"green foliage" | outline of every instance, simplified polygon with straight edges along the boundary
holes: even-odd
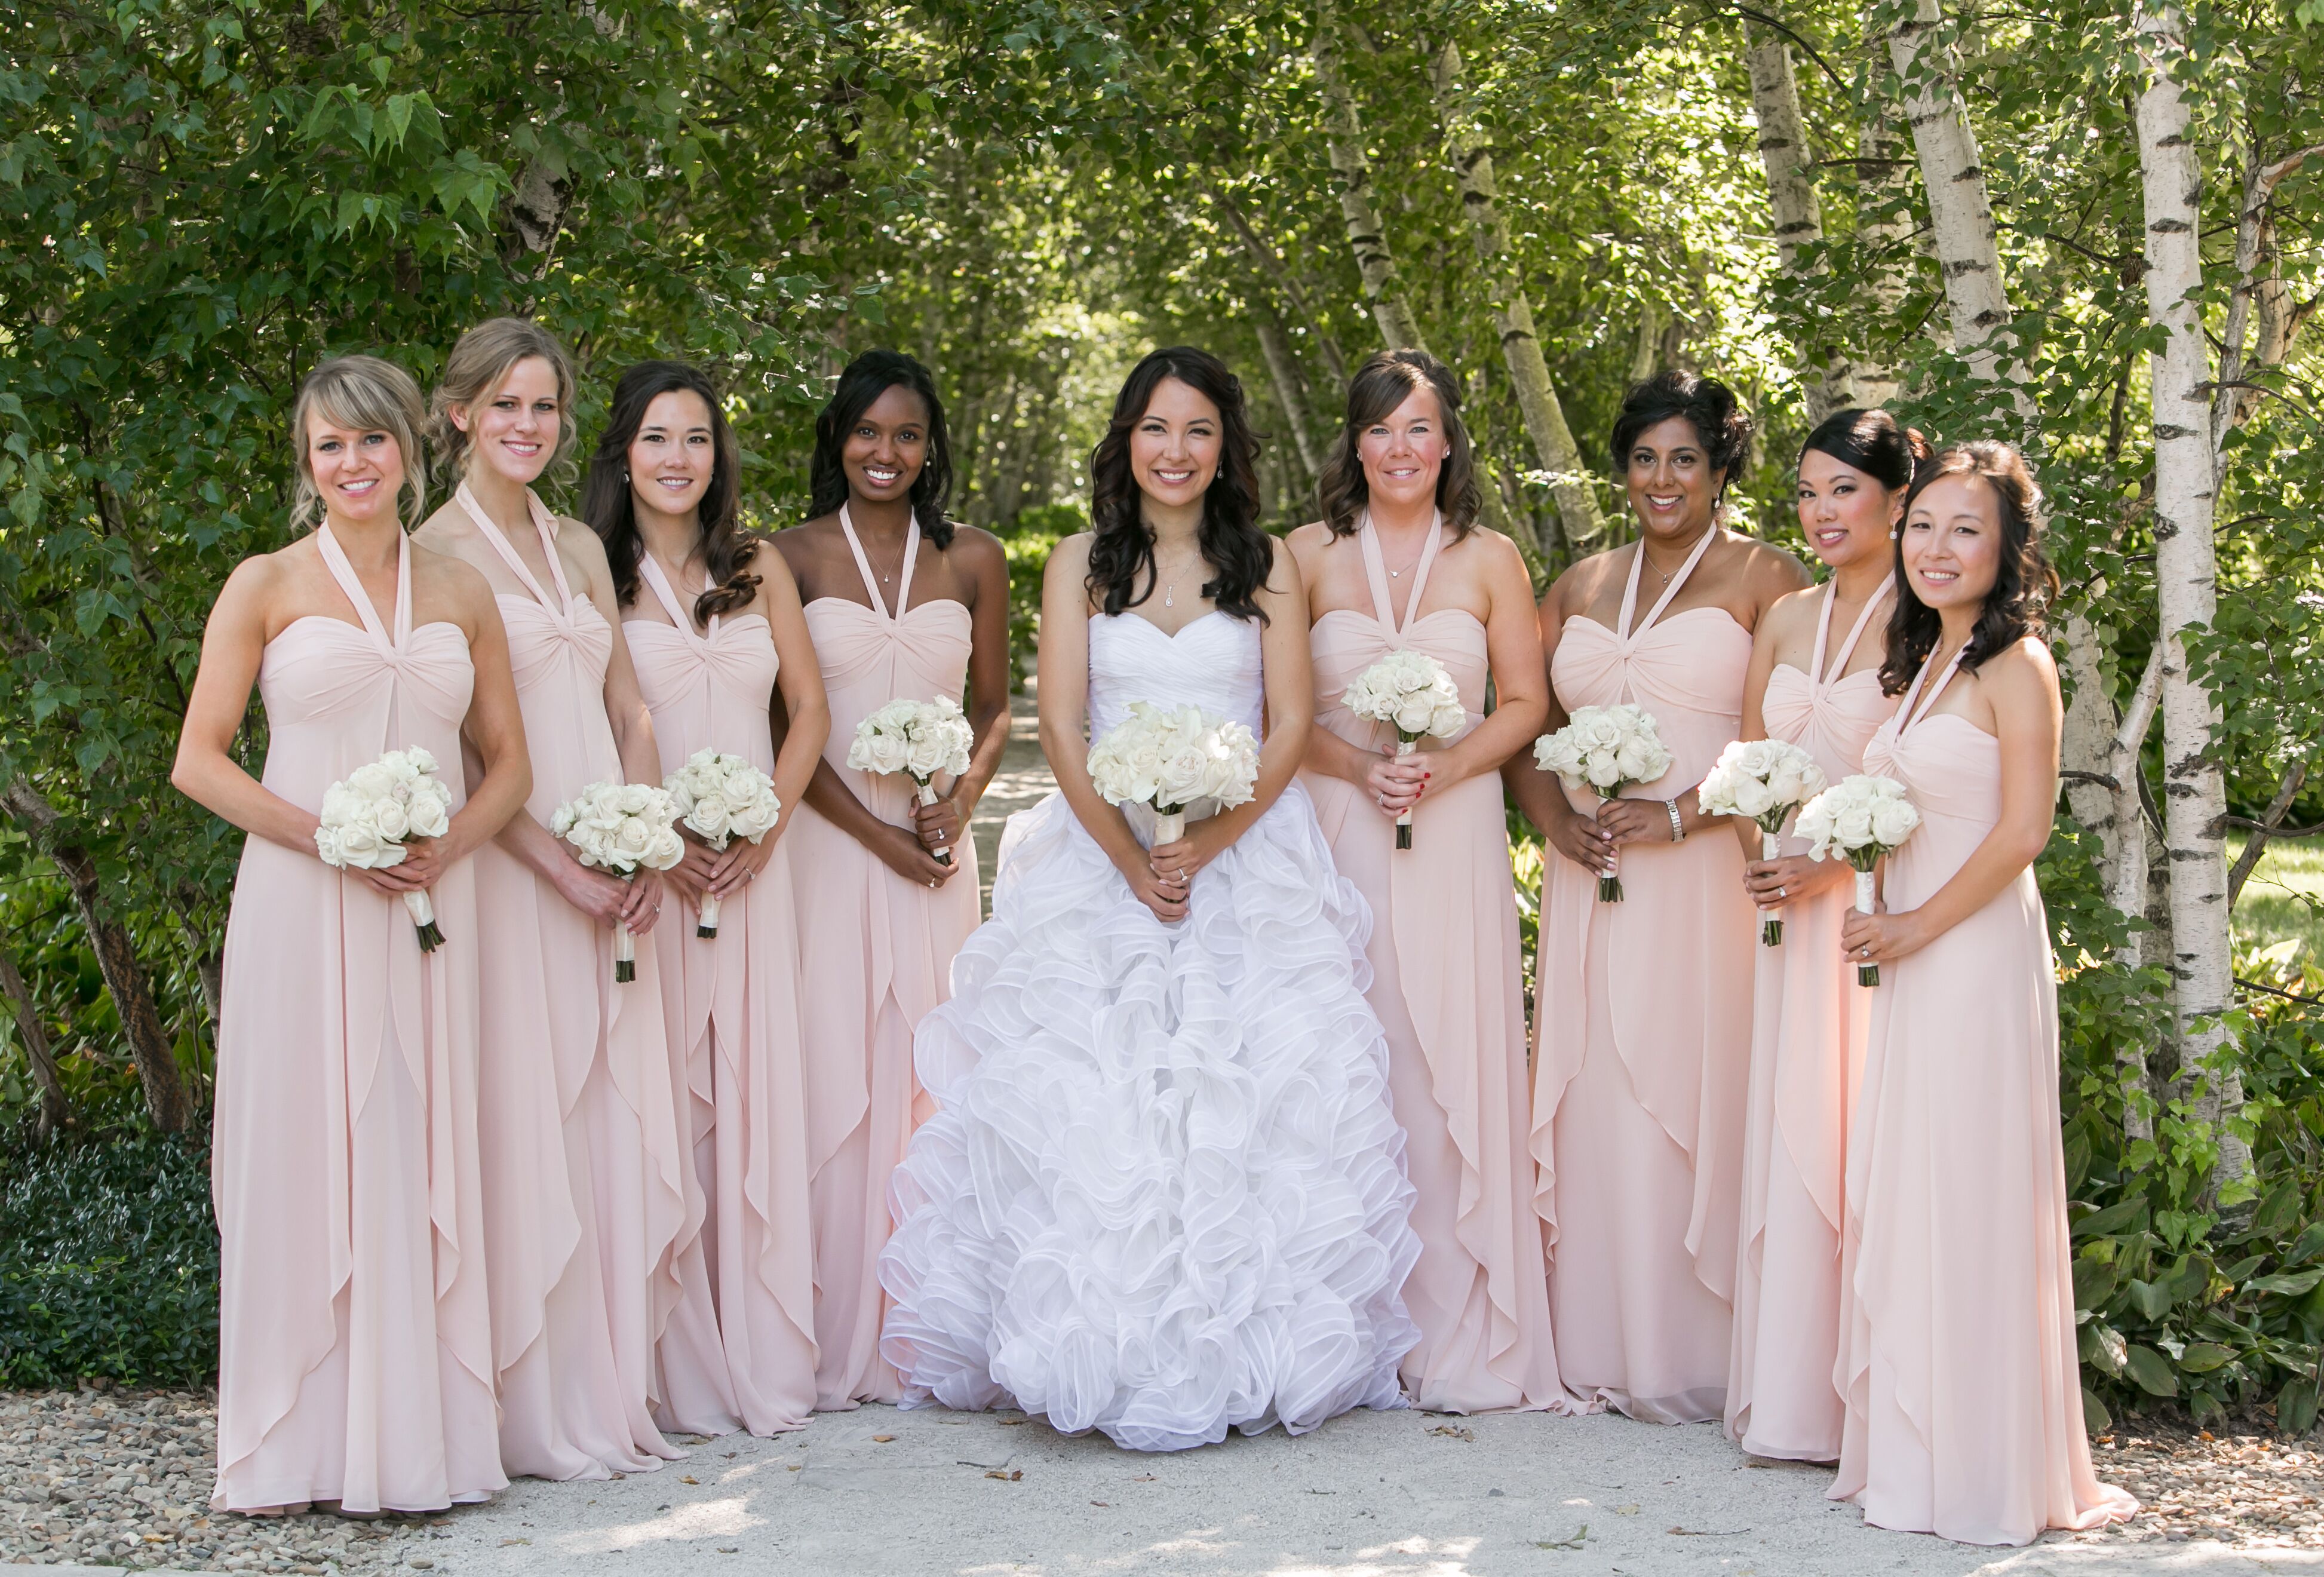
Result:
[[[216,1372],[219,1248],[211,1213],[206,1140],[146,1136],[32,1146],[20,1142],[0,1159],[0,1387],[46,1387],[100,1377],[136,1385],[199,1385]]]
[[[1010,576],[1011,650],[1029,663],[1037,648],[1044,576],[1050,553],[1060,540],[1088,529],[1087,518],[1075,506],[1053,504],[1028,507],[1000,529]],[[1011,677],[1020,690],[1025,673],[1022,667]]]

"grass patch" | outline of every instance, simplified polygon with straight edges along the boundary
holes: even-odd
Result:
[[[2243,890],[2232,917],[2238,941],[2248,946],[2266,946],[2287,940],[2301,942],[2310,961],[2324,963],[2324,842],[2306,841],[2271,842]],[[2230,837],[2228,857],[2231,863],[2241,854],[2245,841],[2240,835]]]

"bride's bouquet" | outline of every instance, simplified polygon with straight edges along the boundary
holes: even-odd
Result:
[[[1397,650],[1388,654],[1360,673],[1344,693],[1343,703],[1355,716],[1392,725],[1398,735],[1397,758],[1413,754],[1421,737],[1448,738],[1459,733],[1467,717],[1453,679],[1438,660],[1415,650]],[[1407,807],[1396,820],[1396,848],[1410,849],[1412,812]]]
[[[900,771],[908,772],[916,783],[918,804],[933,804],[936,795],[932,779],[940,773],[957,777],[968,770],[974,733],[955,699],[940,696],[930,702],[899,698],[882,706],[862,720],[849,748],[846,764],[853,770],[884,775]],[[950,849],[937,849],[934,856],[942,863],[953,862]]]
[[[438,762],[425,748],[392,751],[328,788],[324,796],[314,837],[321,860],[335,868],[377,869],[394,866],[405,860],[407,839],[439,837],[447,831],[452,795],[438,776]],[[423,953],[433,951],[445,941],[425,889],[407,891],[402,896]]]
[[[1185,810],[1197,800],[1214,800],[1222,810],[1244,804],[1253,798],[1259,767],[1258,742],[1250,726],[1208,715],[1192,706],[1168,710],[1143,701],[1130,704],[1128,716],[1092,746],[1087,766],[1097,791],[1112,805],[1150,804],[1157,815],[1152,841],[1156,847],[1184,836]]]
[[[1859,774],[1848,777],[1812,798],[1800,812],[1794,831],[1810,842],[1811,858],[1840,858],[1856,872],[1854,908],[1867,915],[1875,911],[1874,867],[1881,857],[1894,851],[1920,825],[1921,817],[1900,781],[1882,776]],[[1862,964],[1857,972],[1859,986],[1877,986],[1880,979],[1877,964]]]
[[[553,813],[549,829],[573,847],[581,863],[605,871],[627,881],[641,869],[666,870],[677,864],[683,856],[683,842],[674,826],[678,812],[669,792],[657,785],[598,782],[590,784]],[[624,984],[634,981],[634,938],[625,924],[616,923],[614,980]]]
[[[1555,772],[1572,791],[1590,790],[1609,802],[1625,787],[1654,781],[1670,770],[1674,757],[1661,740],[1654,717],[1638,706],[1624,704],[1608,706],[1584,706],[1573,712],[1566,726],[1536,740],[1535,761],[1542,770]],[[1618,863],[1616,872],[1600,876],[1598,890],[1600,901],[1622,901]]]
[[[1764,860],[1778,858],[1782,828],[1791,813],[1824,788],[1827,778],[1810,752],[1790,742],[1764,739],[1730,742],[1698,788],[1699,807],[1704,814],[1738,816],[1753,821],[1760,829]],[[1761,939],[1764,945],[1779,945],[1783,939],[1783,922],[1778,909],[1761,909]]]
[[[756,844],[778,824],[781,806],[770,776],[744,760],[705,748],[694,754],[662,783],[681,822],[715,852],[724,852],[737,836]],[[696,937],[714,939],[717,933],[721,899],[706,891],[699,901]]]

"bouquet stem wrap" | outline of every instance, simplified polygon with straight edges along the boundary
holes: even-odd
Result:
[[[933,804],[938,797],[932,778],[922,778],[915,775],[914,779],[917,785],[916,800],[918,805],[925,806]],[[949,865],[953,863],[953,854],[949,846],[934,850],[934,858],[940,863]]]
[[[1412,846],[1412,809],[1408,807],[1397,816],[1395,845],[1397,850],[1409,850]],[[1417,750],[1417,735],[1409,736],[1399,733],[1399,742],[1397,752],[1397,759],[1408,757]]]
[[[1780,908],[1760,909],[1762,945],[1771,946],[1781,945],[1783,939],[1783,923]],[[1764,860],[1772,862],[1779,857],[1781,847],[1780,832],[1763,827],[1761,839]]]
[[[549,831],[571,845],[579,862],[628,882],[641,870],[667,870],[679,862],[685,847],[675,825],[680,814],[676,798],[660,785],[598,782],[586,786],[574,799],[558,806],[551,816]],[[634,936],[625,924],[615,920],[614,979],[617,983],[632,983],[636,977]]]
[[[721,900],[716,895],[706,892],[700,899],[697,913],[697,924],[695,934],[697,938],[711,939],[715,937],[718,931]]]
[[[1598,882],[1598,899],[1601,902],[1619,902],[1624,900],[1624,894],[1619,876],[1619,847],[1618,844],[1609,853],[1609,866],[1607,872],[1600,876]],[[1601,800],[1601,805],[1612,803],[1612,796]]]
[[[429,893],[424,889],[407,892],[403,896],[404,905],[416,927],[420,947],[423,953],[431,953],[444,942],[444,936],[438,924]]]
[[[1875,875],[1869,867],[1857,867],[1854,879],[1855,887],[1854,908],[1858,912],[1869,915],[1875,912]],[[1859,987],[1873,987],[1880,984],[1880,973],[1877,964],[1860,964],[1857,971]]]
[[[1185,835],[1185,816],[1184,808],[1175,811],[1162,811],[1157,808],[1152,845],[1157,847],[1178,841]]]
[[[633,936],[625,923],[617,922],[615,929],[614,948],[614,977],[617,983],[632,983],[635,978],[635,943]]]

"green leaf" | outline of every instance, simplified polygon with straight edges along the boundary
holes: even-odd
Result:
[[[2294,1296],[2309,1292],[2324,1279],[2324,1267],[2293,1272],[2279,1273],[2255,1278],[2244,1285],[2246,1289],[2257,1292]]]
[[[2111,1377],[2120,1376],[2126,1367],[2127,1348],[2124,1337],[2103,1321],[2094,1320],[2082,1327],[2080,1343],[2081,1359]]]
[[[2113,1265],[2086,1257],[2074,1259],[2072,1270],[2077,1311],[2093,1311],[2103,1307],[2115,1290],[2118,1279]]]
[[[2104,1434],[2111,1429],[2113,1422],[2111,1415],[2095,1393],[2086,1385],[2081,1388],[2085,1416],[2085,1430],[2093,1436]]]
[[[2147,1321],[2160,1321],[2174,1302],[2169,1282],[2162,1281],[2134,1280],[2128,1283],[2126,1291],[2132,1305]]]
[[[2141,1388],[2152,1395],[2167,1397],[2178,1396],[2178,1381],[2168,1360],[2151,1348],[2134,1342],[2126,1350],[2126,1367],[2130,1377]]]
[[[2318,1415],[2319,1395],[2316,1380],[2301,1376],[2287,1383],[2278,1394],[2275,1404],[2277,1425],[2284,1434],[2296,1436],[2306,1434],[2314,1426]]]
[[[2072,1224],[2071,1236],[2077,1240],[2092,1236],[2111,1236],[2126,1231],[2143,1230],[2147,1222],[2147,1204],[2143,1196],[2134,1196],[2082,1217]]]
[[[2217,1369],[2230,1360],[2236,1355],[2228,1348],[2214,1342],[2196,1342],[2188,1346],[2180,1357],[2179,1366],[2181,1370],[2193,1373],[2206,1373]]]

